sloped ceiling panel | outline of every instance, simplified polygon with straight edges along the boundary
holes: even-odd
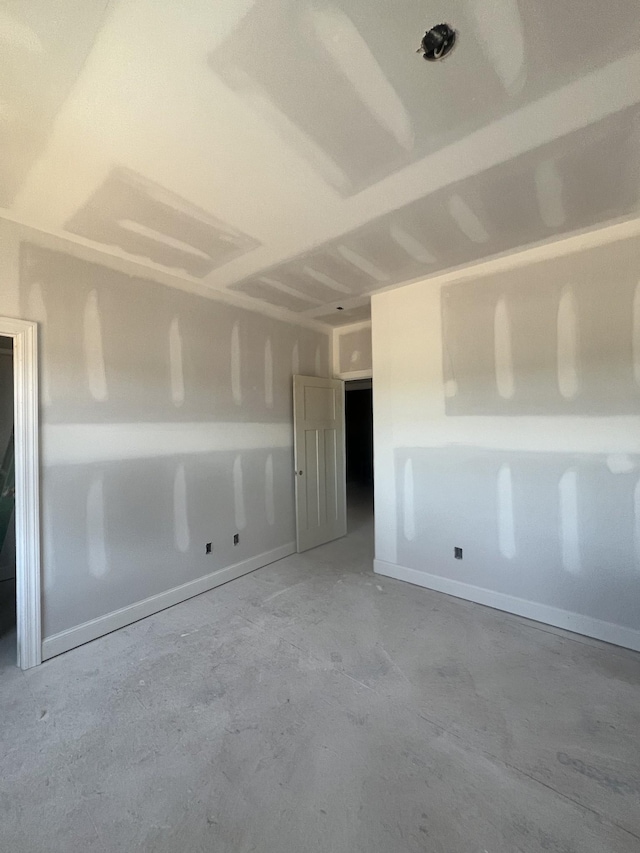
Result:
[[[533,4],[507,0],[480,0],[459,4],[433,3],[429,9],[419,0],[398,4],[352,0],[335,3],[310,0],[257,0],[224,42],[209,54],[210,68],[253,109],[275,125],[286,143],[298,149],[344,196],[357,192],[473,130],[583,73],[585,62],[592,68],[610,61],[612,44],[618,56],[640,43],[640,21],[632,2],[617,0],[610,4],[587,0],[578,6],[542,0]],[[454,19],[461,34],[455,58],[445,69],[420,67],[414,55],[425,26],[441,20]]]
[[[313,251],[268,270],[267,275],[276,281],[286,281],[289,289],[335,302],[357,296],[546,239],[558,230],[572,232],[625,213],[640,211],[640,108],[635,107],[521,157],[421,199],[377,219]],[[310,270],[335,283],[331,292],[315,288]],[[242,289],[242,282],[231,289]]]
[[[0,155],[0,215],[113,255],[197,281],[214,292],[230,288],[255,306],[271,305],[313,318],[363,309],[371,292],[622,217],[639,215],[640,15],[637,0],[537,0],[402,1],[376,0],[137,0],[127,3],[98,0],[7,0],[0,12],[0,129],[5,147]],[[416,52],[425,28],[446,19],[459,31],[458,45],[445,63],[427,64]]]
[[[168,268],[180,269],[200,279],[219,266],[257,246],[257,242],[166,190],[124,169],[115,169],[88,202],[66,225],[66,230],[100,243],[118,246],[129,254],[145,258]]]

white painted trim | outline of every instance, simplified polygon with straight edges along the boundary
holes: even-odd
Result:
[[[0,318],[0,335],[13,338],[15,479],[16,574],[18,666],[25,669],[38,665],[41,661],[41,601],[39,464],[38,372],[37,323],[7,318]]]
[[[331,370],[331,374],[334,378],[338,378],[339,364],[339,333],[338,329],[334,329],[332,333],[331,346],[332,359]]]
[[[640,631],[600,620],[590,617],[475,586],[460,581],[431,574],[381,560],[375,559],[373,567],[375,573],[470,601],[586,636],[631,649],[640,652]]]
[[[516,269],[547,260],[566,256],[631,238],[640,236],[640,218],[635,217],[610,224],[591,227],[560,239],[553,238],[544,242],[509,250],[484,260],[475,261],[449,270],[436,272],[431,275],[418,277],[401,283],[377,289],[371,296],[372,301],[380,294],[406,287],[422,284],[443,285],[454,282],[470,281],[502,272]]]
[[[295,543],[290,542],[280,547],[216,571],[203,577],[188,582],[108,614],[96,618],[46,638],[42,645],[42,659],[46,660],[126,626],[239,577],[295,553]]]
[[[347,381],[361,379],[366,379],[373,378],[373,373],[371,368],[366,370],[354,371],[340,373],[336,373],[333,378],[338,378]]]

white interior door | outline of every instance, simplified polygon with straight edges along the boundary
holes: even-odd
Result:
[[[301,552],[345,535],[347,531],[346,506],[344,400],[344,381],[302,376],[294,376],[294,440],[296,495],[297,551]]]

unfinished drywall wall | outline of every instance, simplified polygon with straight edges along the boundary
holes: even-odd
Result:
[[[352,379],[371,376],[372,364],[371,337],[371,322],[365,322],[337,328],[333,332],[334,366],[334,375],[341,378]]]
[[[47,656],[285,554],[294,549],[292,425],[292,372],[326,376],[329,372],[329,336],[322,332],[293,325],[212,300],[186,293],[28,242],[12,247],[20,253],[18,287],[21,317],[40,323],[42,430],[43,620],[44,652]],[[212,542],[212,554],[204,553],[207,542]],[[4,289],[0,295],[0,315],[3,311]]]
[[[640,385],[640,237],[597,246],[598,235],[591,235],[591,247],[535,263],[520,259],[518,268],[440,282],[434,279],[373,298],[373,336],[377,571],[574,630],[640,649]],[[462,560],[454,559],[454,547],[463,548]]]

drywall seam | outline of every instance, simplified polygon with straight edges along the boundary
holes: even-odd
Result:
[[[640,479],[638,479],[634,491],[634,540],[636,563],[636,569],[640,572]]]
[[[177,550],[182,553],[187,553],[189,549],[191,540],[188,513],[187,488],[185,465],[181,463],[177,467],[174,474],[173,495],[174,531],[174,539]]]
[[[501,398],[508,400],[513,399],[515,392],[513,361],[511,323],[505,297],[501,296],[497,302],[494,313],[494,355],[496,384],[498,393]]]
[[[60,424],[42,425],[43,464],[47,467],[53,466],[168,457],[210,452],[289,448],[293,446],[293,428],[291,423],[207,422]]]
[[[169,357],[171,398],[174,405],[177,409],[184,404],[185,398],[185,390],[183,360],[183,348],[182,337],[180,329],[179,319],[176,315],[170,323],[169,332]]]
[[[400,96],[380,66],[374,54],[358,29],[343,11],[327,3],[326,7],[312,8],[306,12],[308,21],[323,47],[377,123],[395,138],[396,142],[408,152],[414,147],[415,134],[411,118]]]
[[[331,344],[330,348],[331,356],[331,375],[335,378],[339,378],[348,380],[364,378],[372,378],[372,369],[342,373],[339,371],[340,359],[340,338],[342,335],[372,327],[372,322],[370,319],[338,327],[332,329]]]
[[[478,39],[484,53],[491,64],[505,91],[512,96],[519,93],[522,89],[526,80],[525,48],[522,19],[519,10],[517,0],[504,0],[499,5],[491,0],[477,0],[472,6],[471,13]]]
[[[271,338],[267,337],[265,344],[264,359],[264,373],[265,395],[265,403],[268,409],[272,409],[274,405],[274,382],[273,359],[272,347],[271,342]]]
[[[244,495],[244,481],[242,463],[242,455],[238,454],[235,459],[233,465],[233,482],[234,504],[234,518],[237,531],[243,531],[247,526],[247,520]]]
[[[490,236],[479,217],[467,202],[458,194],[455,193],[450,198],[448,202],[448,211],[462,233],[473,243],[482,244],[490,241]]]
[[[511,467],[503,463],[499,468],[496,485],[496,496],[498,531],[499,548],[502,555],[505,559],[512,559],[516,556],[515,530],[513,500],[513,485]]]
[[[90,574],[99,579],[109,572],[109,563],[107,553],[105,530],[104,491],[104,477],[102,473],[93,477],[86,496],[86,530],[87,552],[87,564]]]
[[[502,611],[637,651],[640,651],[640,631],[606,622],[594,618],[471,585],[460,581],[431,574],[381,560],[375,559],[373,567],[375,573],[410,583],[428,589],[487,606]]]
[[[198,579],[186,583],[105,615],[101,616],[75,627],[45,638],[42,644],[42,659],[46,660],[165,609],[271,563],[287,557],[295,552],[295,543],[291,542],[277,548],[224,568]]]
[[[593,226],[562,238],[549,240],[500,253],[481,261],[473,261],[448,270],[414,278],[393,285],[380,287],[371,295],[372,302],[380,295],[406,287],[417,286],[427,282],[435,287],[455,282],[460,282],[482,278],[502,272],[514,270],[543,261],[580,253],[589,249],[603,246],[640,236],[640,217],[635,216],[606,225]],[[306,316],[311,317],[321,309],[315,309]]]
[[[48,324],[47,310],[44,301],[41,284],[36,280],[29,289],[28,298],[28,311],[30,316],[39,323],[41,328],[46,328]],[[52,404],[50,375],[49,368],[44,358],[38,368],[39,370],[39,388],[41,405],[48,407]],[[16,281],[20,281],[20,275],[18,271],[16,274]]]
[[[578,396],[580,388],[579,367],[578,360],[580,351],[578,321],[576,301],[572,286],[565,286],[562,291],[559,302],[557,314],[557,375],[558,389],[562,397],[568,400],[573,400]]]
[[[84,309],[83,336],[84,353],[88,387],[93,399],[102,403],[108,399],[108,395],[102,335],[102,330],[97,290],[93,288],[87,296]]]
[[[578,478],[576,469],[571,469],[564,472],[560,479],[558,487],[559,505],[559,519],[560,541],[563,567],[568,572],[574,575],[579,575],[581,571],[579,519],[578,492]]]
[[[349,205],[346,213],[333,217],[331,227],[320,240],[316,232],[302,246],[280,245],[280,260],[269,253],[269,266],[293,255],[315,249],[319,244],[336,239],[362,223],[498,165],[635,105],[637,97],[640,63],[640,51],[636,51],[591,72],[533,101],[424,157],[361,191],[357,197],[357,204]],[[225,283],[255,274],[264,262],[265,250],[256,250],[246,261],[222,270],[220,278]]]
[[[450,417],[438,423],[434,421],[427,425],[416,420],[406,425],[394,422],[393,445],[396,449],[410,450],[416,448],[432,449],[466,444],[473,434],[473,446],[506,452],[535,451],[540,447],[540,436],[545,435],[544,453],[615,455],[640,453],[640,415],[598,416],[513,416],[508,418],[498,416],[470,415],[463,419]]]
[[[265,513],[267,522],[271,528],[275,523],[275,501],[274,478],[274,473],[273,454],[269,453],[265,463]]]
[[[634,296],[632,314],[632,354],[634,377],[637,385],[640,386],[640,280],[636,285]]]
[[[233,326],[231,336],[230,367],[230,374],[232,394],[233,399],[236,405],[240,406],[242,403],[242,392],[241,381],[242,377],[241,364],[241,357],[240,326],[237,320]]]
[[[264,303],[258,304],[254,299],[236,294],[232,291],[207,285],[198,279],[174,274],[150,261],[145,265],[106,247],[97,249],[92,241],[75,234],[73,240],[62,234],[54,233],[32,225],[4,208],[0,213],[0,221],[14,226],[17,232],[17,242],[32,242],[43,248],[64,253],[81,260],[101,265],[129,276],[134,280],[137,278],[163,285],[179,291],[192,294],[248,311],[252,313],[273,318],[294,326],[300,326],[329,334],[333,327],[307,314],[301,314]]]
[[[403,520],[403,530],[404,536],[407,541],[414,541],[416,533],[415,512],[414,487],[413,460],[409,457],[405,462],[403,476],[403,506],[402,510]]]

